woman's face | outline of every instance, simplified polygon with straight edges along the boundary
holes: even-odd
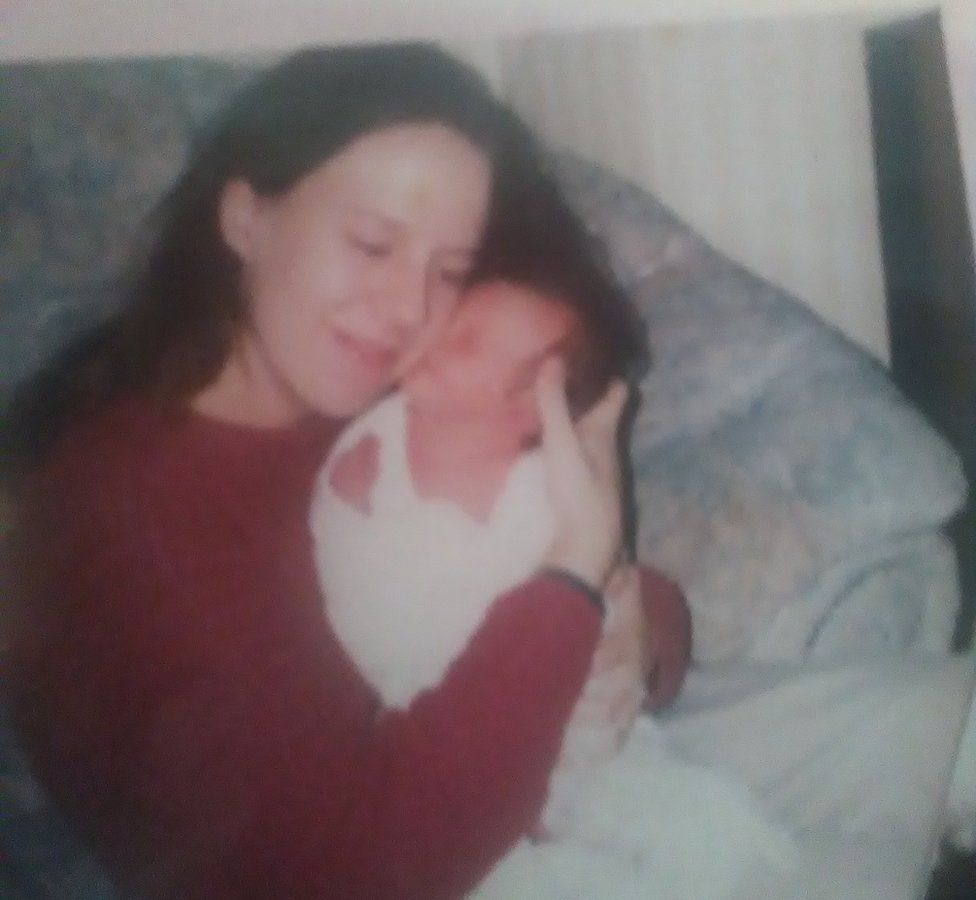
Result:
[[[356,139],[280,196],[258,196],[246,182],[230,182],[224,193],[220,212],[223,237],[240,259],[251,318],[223,375],[247,385],[269,420],[290,421],[311,410],[339,418],[357,414],[386,391],[413,360],[454,307],[480,241],[489,202],[491,176],[487,158],[462,135],[441,124],[406,124],[380,129]]]

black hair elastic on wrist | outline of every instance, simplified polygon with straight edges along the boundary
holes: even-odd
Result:
[[[554,576],[564,581],[577,590],[583,593],[586,598],[597,610],[602,618],[606,613],[606,606],[603,594],[592,585],[572,572],[556,567],[546,567],[541,574]]]

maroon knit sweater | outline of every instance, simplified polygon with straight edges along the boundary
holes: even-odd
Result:
[[[584,681],[600,628],[600,617],[585,595],[554,575],[537,578],[501,598],[439,687],[418,697],[407,711],[384,711],[329,629],[315,577],[306,517],[312,481],[336,433],[335,427],[315,419],[289,429],[263,431],[232,426],[194,415],[173,416],[130,402],[72,430],[30,487],[22,549],[36,621],[16,669],[15,705],[24,740],[51,794],[113,873],[124,895],[178,898],[429,898],[458,896],[468,890],[538,816],[567,718]]]

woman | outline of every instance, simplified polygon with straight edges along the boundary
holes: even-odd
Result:
[[[535,822],[566,720],[591,665],[640,664],[637,625],[600,639],[600,598],[621,544],[614,439],[624,393],[618,385],[574,433],[558,377],[552,373],[537,386],[553,499],[560,521],[545,572],[504,596],[443,683],[403,712],[384,711],[342,651],[323,617],[305,524],[311,482],[343,420],[365,409],[396,382],[448,316],[472,270],[499,269],[528,249],[580,247],[580,233],[544,176],[527,133],[469,70],[428,46],[304,51],[246,89],[203,145],[161,209],[158,236],[131,306],[37,389],[28,434],[44,460],[28,482],[21,538],[25,590],[35,616],[20,646],[15,704],[22,733],[44,783],[112,872],[125,895],[173,897],[437,897],[463,894]],[[674,590],[647,578],[649,600],[682,615]]]

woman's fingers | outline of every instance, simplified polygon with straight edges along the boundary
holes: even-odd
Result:
[[[628,395],[628,388],[621,382],[617,381],[612,384],[598,403],[585,415],[580,419],[576,429],[581,445],[603,477],[612,479],[619,489],[620,475],[620,461],[617,445],[617,436],[621,417]]]
[[[544,362],[540,369],[536,383],[536,397],[541,423],[543,452],[559,465],[582,465],[579,441],[569,411],[565,393],[565,366],[558,357],[551,357]]]
[[[572,422],[565,395],[565,372],[561,360],[549,359],[541,368],[536,384],[536,395],[542,429],[542,451],[556,524],[556,534],[547,563],[567,570],[597,587],[602,587],[618,552],[621,538],[621,515],[619,491],[619,466],[616,433],[626,396],[623,384],[615,384],[592,410],[577,425]]]

